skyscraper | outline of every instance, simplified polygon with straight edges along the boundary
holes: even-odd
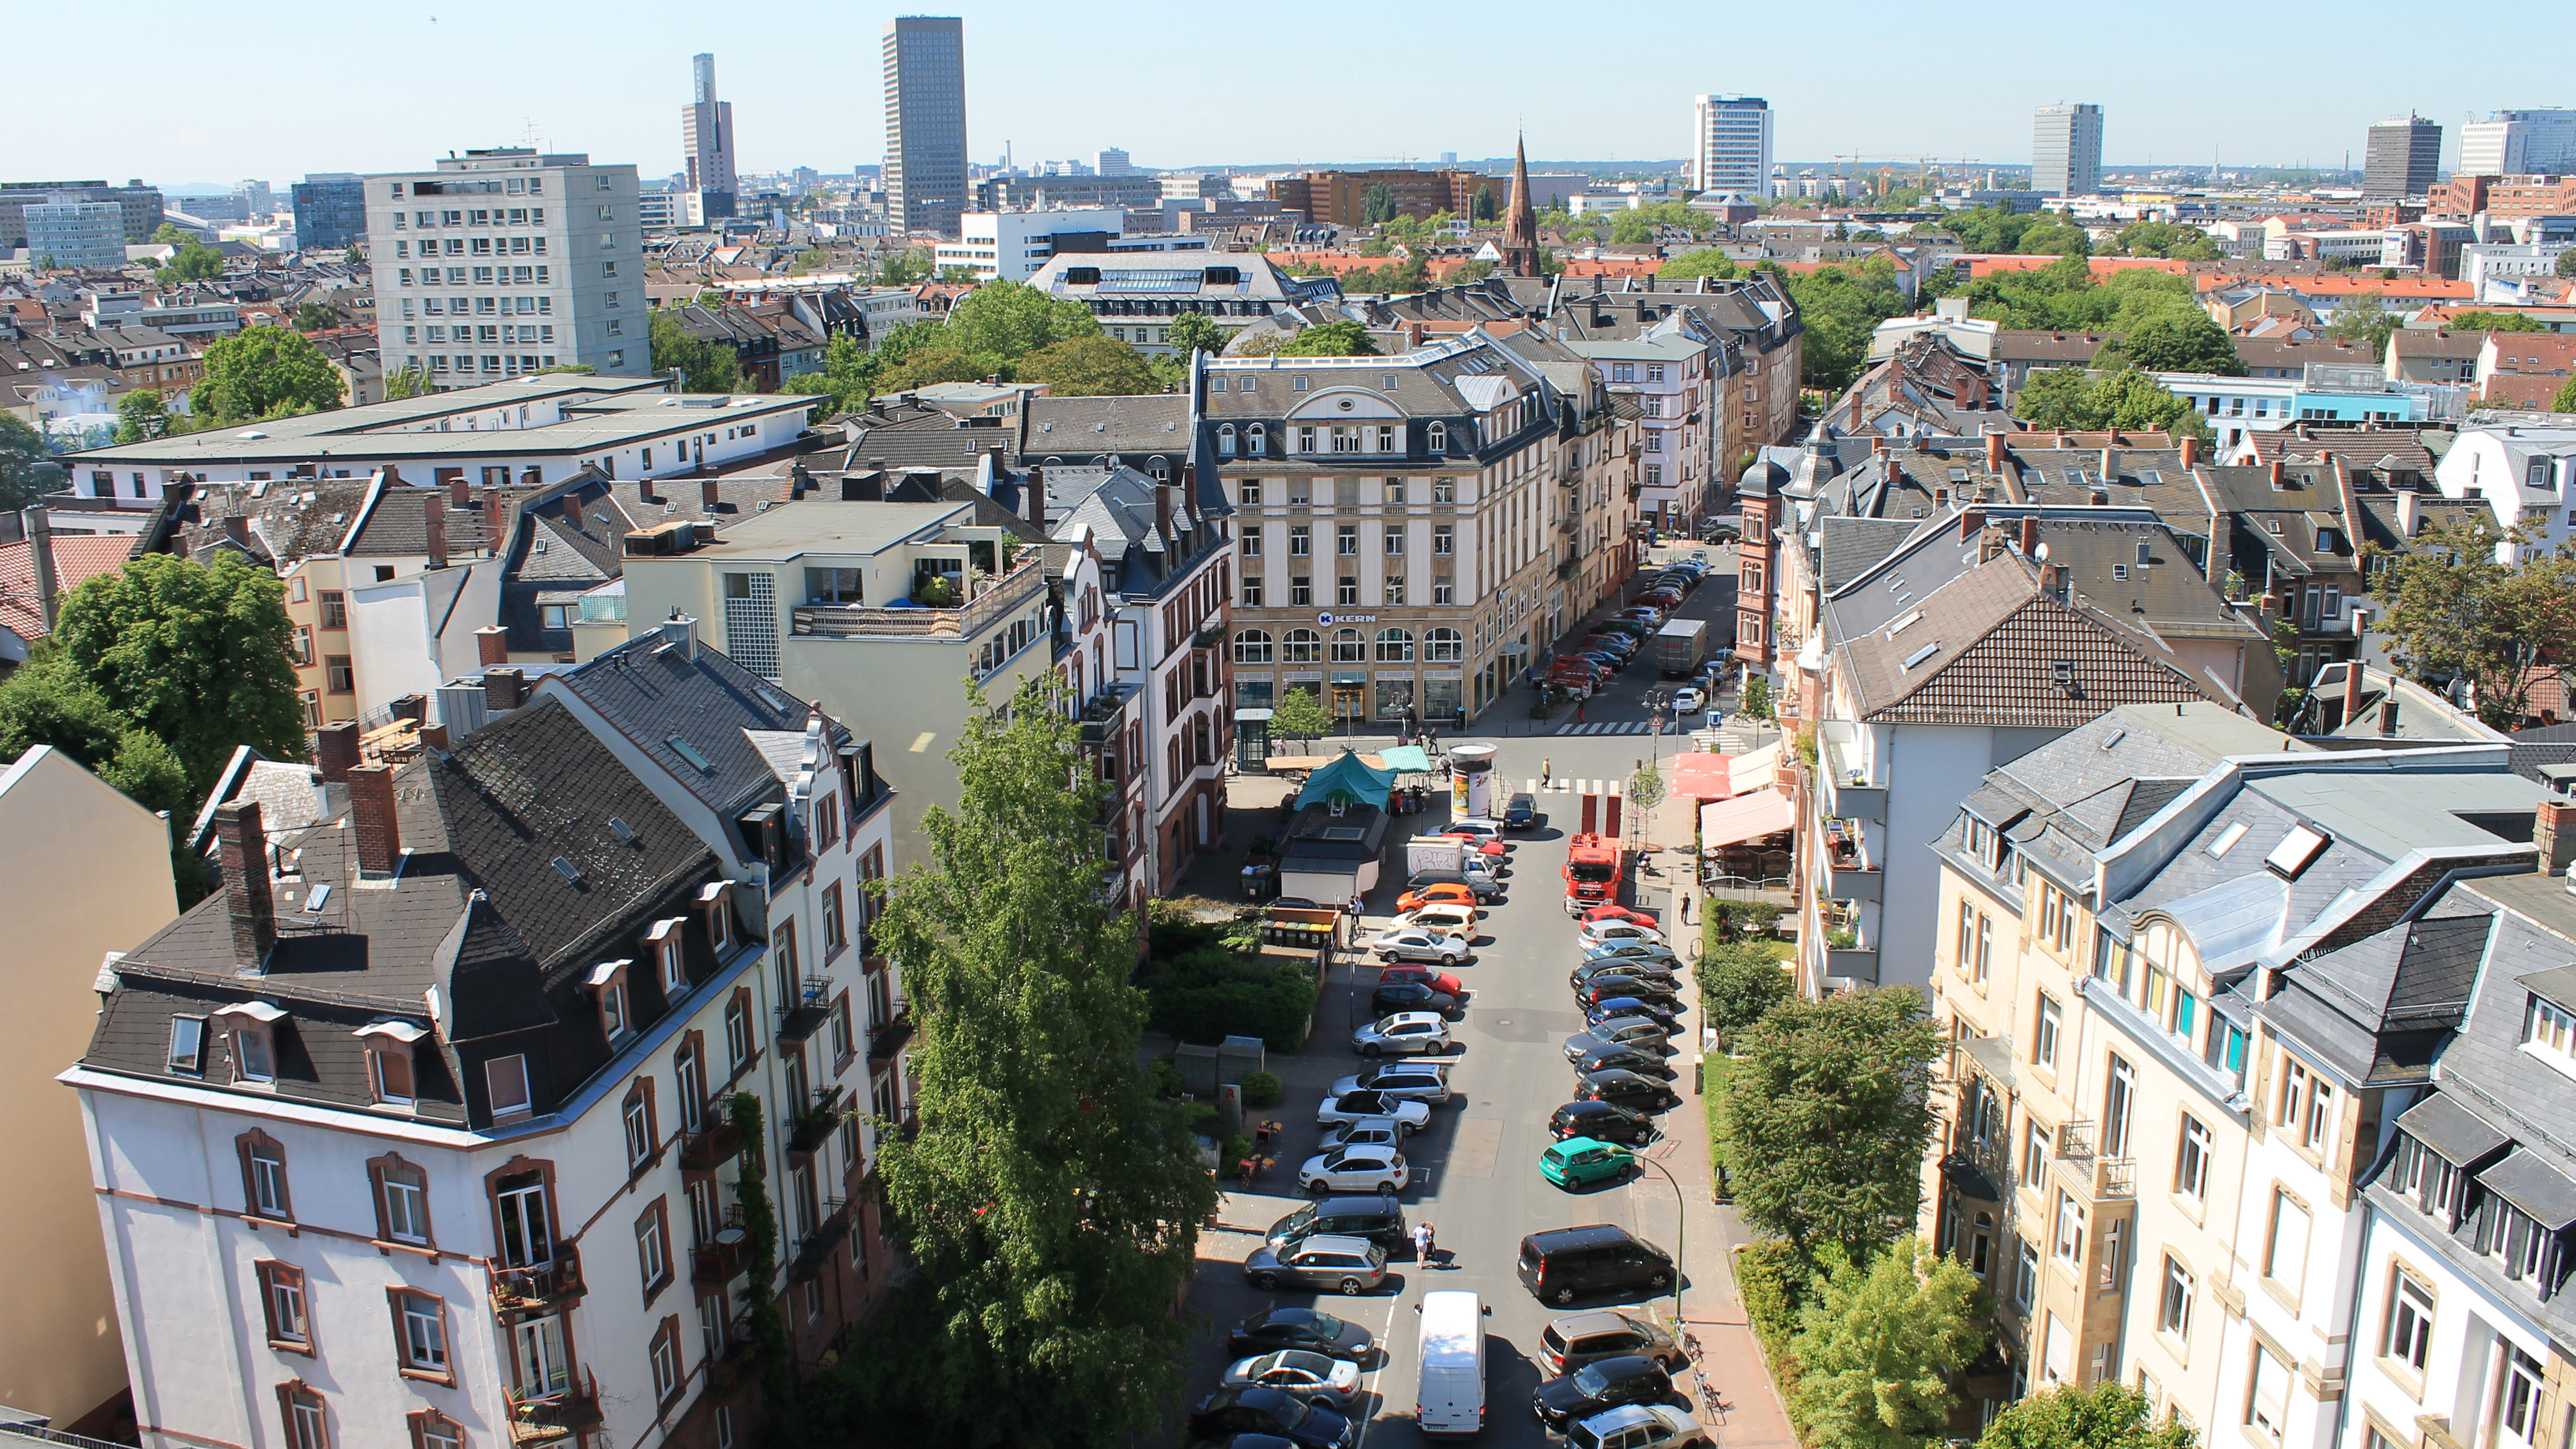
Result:
[[[290,199],[295,222],[296,244],[300,250],[342,250],[366,237],[368,230],[363,179],[354,173],[308,173],[303,181],[292,184]]]
[[[963,37],[960,17],[901,17],[886,23],[883,37],[886,119],[884,174],[889,220],[898,233],[927,229],[952,238],[959,234],[959,217],[970,196],[963,76]]]
[[[685,189],[700,194],[702,215],[709,220],[735,216],[737,187],[734,140],[730,104],[717,99],[713,54],[703,53],[693,56],[693,102],[683,107],[683,147],[687,160]]]
[[[2091,194],[2099,190],[2102,148],[2102,114],[2099,105],[2062,103],[2038,108],[2035,117],[2032,189],[2044,195],[2070,196]]]
[[[2373,125],[2368,132],[2363,185],[2365,199],[2392,199],[2425,195],[2437,181],[2442,129],[2437,123],[2411,114],[2407,117],[2390,119]]]
[[[2576,169],[2576,109],[2495,110],[2484,120],[2463,126],[2457,174],[2467,176],[2557,174]]]
[[[1128,152],[1122,148],[1102,148],[1096,155],[1096,172],[1102,176],[1127,176],[1136,174]]]
[[[1772,166],[1772,115],[1764,99],[1750,96],[1703,94],[1694,97],[1692,155],[1689,170],[1689,184],[1698,192],[1734,192],[1758,199]]]

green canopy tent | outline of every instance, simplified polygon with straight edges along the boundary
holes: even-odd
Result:
[[[1370,767],[1362,762],[1353,751],[1345,750],[1338,758],[1313,771],[1294,804],[1300,809],[1319,803],[1362,804],[1385,810],[1397,771]]]

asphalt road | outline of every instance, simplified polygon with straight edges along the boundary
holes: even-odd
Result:
[[[1328,982],[1317,1033],[1303,1056],[1270,1060],[1287,1085],[1287,1101],[1263,1115],[1286,1124],[1277,1164],[1250,1193],[1229,1191],[1219,1217],[1227,1230],[1208,1235],[1192,1305],[1209,1316],[1211,1332],[1193,1356],[1189,1403],[1214,1390],[1229,1326],[1274,1304],[1315,1306],[1369,1328],[1382,1345],[1363,1378],[1363,1445],[1415,1445],[1416,1308],[1424,1291],[1471,1289],[1489,1306],[1486,1445],[1551,1444],[1527,1406],[1542,1376],[1535,1360],[1541,1329],[1560,1312],[1649,1300],[1642,1292],[1556,1310],[1539,1304],[1519,1283],[1514,1270],[1521,1237],[1546,1228],[1615,1223],[1673,1252],[1680,1205],[1674,1188],[1653,1171],[1572,1193],[1550,1185],[1536,1171],[1552,1112],[1570,1097],[1573,1076],[1560,1044],[1584,1024],[1565,981],[1578,956],[1575,925],[1563,910],[1559,872],[1579,808],[1567,780],[1624,778],[1655,744],[1668,758],[1677,746],[1668,721],[1660,741],[1641,734],[1502,734],[1476,728],[1464,738],[1497,744],[1497,770],[1509,790],[1522,790],[1548,760],[1559,788],[1541,792],[1542,828],[1513,837],[1502,899],[1479,924],[1475,958],[1458,972],[1472,992],[1467,1015],[1452,1031],[1465,1047],[1451,1059],[1453,1098],[1405,1148],[1416,1175],[1401,1196],[1409,1221],[1435,1224],[1438,1250],[1427,1267],[1400,1253],[1385,1289],[1372,1295],[1255,1292],[1235,1267],[1268,1225],[1300,1204],[1293,1171],[1316,1147],[1315,1106],[1330,1077],[1360,1069],[1347,1032],[1366,1018],[1374,960],[1346,961]],[[1590,702],[1588,723],[1644,721],[1656,671],[1641,661]],[[1687,597],[1684,616],[1730,619],[1733,559],[1711,548],[1711,561],[1728,570]],[[1664,1117],[1669,1132],[1699,1131],[1696,1104],[1687,1102]],[[1666,904],[1661,879],[1647,877],[1641,906],[1660,911]],[[1389,886],[1368,903],[1381,919],[1401,886]],[[1507,700],[1491,721],[1522,712]]]

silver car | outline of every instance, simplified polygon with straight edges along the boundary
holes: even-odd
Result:
[[[1359,1369],[1356,1363],[1302,1350],[1283,1350],[1235,1362],[1224,1371],[1220,1388],[1260,1386],[1278,1389],[1301,1399],[1345,1412],[1358,1396]]]
[[[1437,1012],[1399,1012],[1360,1028],[1353,1033],[1352,1044],[1361,1056],[1440,1054],[1450,1051],[1452,1040],[1447,1020]]]
[[[1376,1117],[1334,1124],[1326,1130],[1319,1143],[1319,1151],[1329,1152],[1343,1146],[1380,1146],[1392,1149],[1400,1147],[1408,1130],[1393,1117]]]
[[[1245,1278],[1254,1287],[1266,1292],[1285,1286],[1336,1290],[1351,1295],[1376,1289],[1386,1276],[1385,1252],[1363,1238],[1318,1234],[1275,1248],[1266,1245],[1253,1250],[1244,1263]]]
[[[1392,1099],[1434,1105],[1446,1104],[1451,1094],[1446,1073],[1446,1063],[1406,1062],[1372,1067],[1361,1073],[1339,1079],[1329,1088],[1329,1096],[1337,1098],[1349,1093],[1373,1091]]]

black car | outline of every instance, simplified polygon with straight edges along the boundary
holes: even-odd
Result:
[[[1604,1046],[1575,1059],[1573,1065],[1580,1076],[1612,1070],[1623,1070],[1645,1078],[1668,1082],[1676,1075],[1674,1068],[1658,1053],[1648,1048],[1631,1045]]]
[[[1569,972],[1569,986],[1578,990],[1597,977],[1623,976],[1635,979],[1650,979],[1660,983],[1660,989],[1671,993],[1678,974],[1674,961],[1631,957],[1604,957],[1584,961]]]
[[[1633,998],[1659,1004],[1669,1010],[1678,1004],[1675,982],[1667,978],[1644,978],[1614,973],[1593,977],[1575,992],[1579,1006],[1588,1012],[1604,1001],[1620,998]]]
[[[1653,1358],[1631,1355],[1599,1360],[1575,1372],[1543,1383],[1534,1393],[1532,1406],[1535,1414],[1551,1431],[1562,1432],[1570,1423],[1614,1407],[1631,1404],[1669,1404],[1687,1409],[1691,1402],[1675,1391],[1668,1370]]]
[[[1671,1256],[1653,1244],[1610,1224],[1541,1231],[1523,1238],[1516,1273],[1525,1286],[1541,1300],[1562,1305],[1586,1294],[1642,1288],[1659,1291],[1671,1286],[1676,1271]]]
[[[1642,1114],[1662,1113],[1678,1105],[1681,1098],[1671,1085],[1623,1068],[1611,1068],[1579,1076],[1574,1094],[1577,1100],[1602,1101]]]
[[[1586,1027],[1622,1017],[1638,1017],[1652,1020],[1669,1032],[1678,1031],[1681,1008],[1677,1001],[1649,1002],[1639,998],[1612,997],[1588,1008],[1586,1014]]]
[[[1523,792],[1513,794],[1507,802],[1501,818],[1501,823],[1506,830],[1525,830],[1534,828],[1539,818],[1534,794]]]
[[[1408,1225],[1401,1207],[1394,1199],[1376,1196],[1337,1196],[1319,1199],[1276,1221],[1265,1235],[1265,1245],[1277,1250],[1314,1233],[1362,1238],[1392,1252],[1409,1244]]]
[[[1373,1015],[1379,1018],[1399,1012],[1435,1012],[1451,1022],[1461,1019],[1466,1014],[1456,998],[1419,981],[1382,982],[1373,993],[1371,1003]]]
[[[1372,1334],[1358,1325],[1311,1308],[1284,1307],[1240,1322],[1230,1333],[1228,1351],[1234,1358],[1249,1357],[1284,1349],[1305,1350],[1364,1364],[1375,1347]]]
[[[1633,1047],[1659,1057],[1672,1055],[1677,1050],[1672,1044],[1670,1026],[1643,1015],[1613,1017],[1590,1025],[1585,1031],[1568,1038],[1561,1046],[1567,1060],[1577,1060],[1593,1052],[1625,1046]]]
[[[1569,1102],[1557,1109],[1550,1119],[1550,1131],[1559,1140],[1578,1136],[1633,1146],[1644,1146],[1657,1139],[1660,1134],[1651,1119],[1639,1112],[1602,1100]]]
[[[1261,1385],[1219,1391],[1204,1401],[1189,1415],[1188,1429],[1193,1435],[1208,1436],[1249,1433],[1277,1435],[1304,1449],[1345,1449],[1355,1441],[1351,1422],[1331,1408],[1301,1400],[1285,1391]]]

